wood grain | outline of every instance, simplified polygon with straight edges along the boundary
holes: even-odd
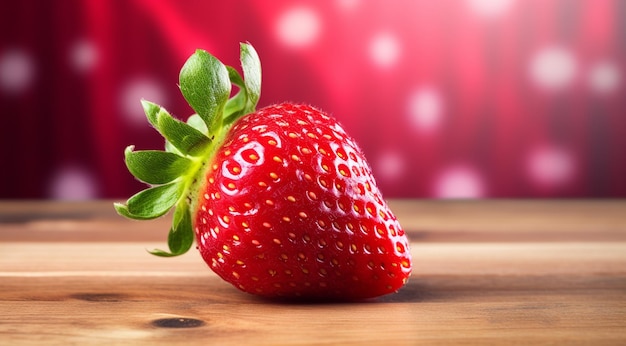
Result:
[[[195,252],[176,258],[155,258],[143,250],[162,246],[168,218],[145,223],[129,221],[115,216],[110,201],[78,203],[0,201],[0,344],[109,344],[330,345],[503,344],[626,344],[626,201],[403,201],[391,201],[392,208],[409,234],[415,271],[407,286],[397,293],[362,303],[340,304],[300,304],[266,301],[240,292],[214,275]]]

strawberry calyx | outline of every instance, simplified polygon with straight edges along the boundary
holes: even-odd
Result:
[[[198,189],[213,154],[220,146],[234,121],[247,114],[254,112],[260,96],[261,78],[261,69],[259,57],[253,47],[248,43],[241,43],[240,48],[240,57],[243,76],[233,67],[225,65],[205,50],[197,50],[186,62],[181,69],[179,79],[179,87],[185,99],[196,113],[189,117],[186,122],[176,119],[164,108],[156,104],[145,100],[141,102],[148,121],[165,139],[165,150],[144,150],[136,151],[132,145],[125,148],[125,162],[128,169],[137,179],[149,185],[149,187],[133,195],[124,203],[113,203],[117,213],[130,219],[143,220],[154,219],[164,215],[174,208],[172,225],[168,235],[168,251],[157,249],[148,252],[155,255],[168,257],[184,254],[191,248],[194,238],[191,213]],[[240,89],[235,95],[230,97],[233,84]]]

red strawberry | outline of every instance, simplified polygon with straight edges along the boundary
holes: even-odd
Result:
[[[170,251],[154,250],[153,254],[164,256],[180,255],[190,248],[194,239],[203,258],[216,274],[243,291],[267,297],[330,299],[357,299],[375,297],[396,291],[406,283],[411,271],[411,259],[406,235],[379,192],[369,166],[357,144],[332,117],[313,107],[287,103],[254,110],[260,94],[260,64],[254,48],[247,44],[241,44],[241,58],[245,81],[234,68],[225,66],[211,55],[199,49],[187,62],[181,71],[180,86],[184,96],[197,113],[185,123],[172,118],[162,107],[143,101],[149,122],[167,138],[166,151],[134,151],[132,146],[126,149],[126,163],[132,174],[152,186],[130,198],[126,205],[115,203],[119,214],[136,219],[156,218],[175,206],[172,228],[168,240]],[[229,100],[231,82],[239,87],[239,92]]]

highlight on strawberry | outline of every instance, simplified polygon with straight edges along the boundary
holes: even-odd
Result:
[[[126,203],[114,203],[115,208],[120,215],[137,220],[155,219],[174,209],[167,242],[169,250],[153,249],[152,254],[159,256],[176,256],[186,253],[195,241],[202,258],[216,274],[242,291],[269,298],[355,300],[375,297],[395,292],[407,282],[412,268],[408,239],[401,226],[383,198],[361,149],[334,118],[317,108],[304,104],[282,103],[256,110],[261,88],[261,67],[258,55],[250,44],[241,43],[240,53],[243,76],[234,68],[225,65],[205,50],[197,50],[181,68],[179,84],[183,96],[195,112],[185,123],[172,116],[163,107],[145,100],[141,101],[149,123],[165,138],[165,150],[137,150],[131,145],[125,149],[125,161],[129,171],[149,187],[129,198]],[[238,89],[231,98],[233,84]]]

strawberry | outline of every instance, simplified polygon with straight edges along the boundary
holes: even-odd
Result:
[[[166,150],[135,151],[132,145],[125,150],[126,163],[131,174],[151,186],[133,196],[124,204],[114,203],[117,213],[133,219],[152,219],[163,215],[173,208],[173,221],[168,238],[169,251],[155,250],[150,253],[161,256],[175,256],[187,252],[195,240],[201,256],[214,272],[227,282],[248,293],[272,298],[337,299],[351,300],[369,298],[395,292],[405,284],[411,272],[411,258],[406,235],[378,189],[367,161],[356,143],[333,117],[314,107],[301,104],[283,103],[255,110],[260,94],[261,75],[259,57],[251,45],[241,44],[242,77],[234,68],[227,66],[205,51],[197,50],[183,66],[180,76],[180,87],[184,97],[196,112],[185,123],[173,117],[163,108],[147,101],[142,101],[148,120],[166,138]],[[230,100],[232,83],[240,89]]]

